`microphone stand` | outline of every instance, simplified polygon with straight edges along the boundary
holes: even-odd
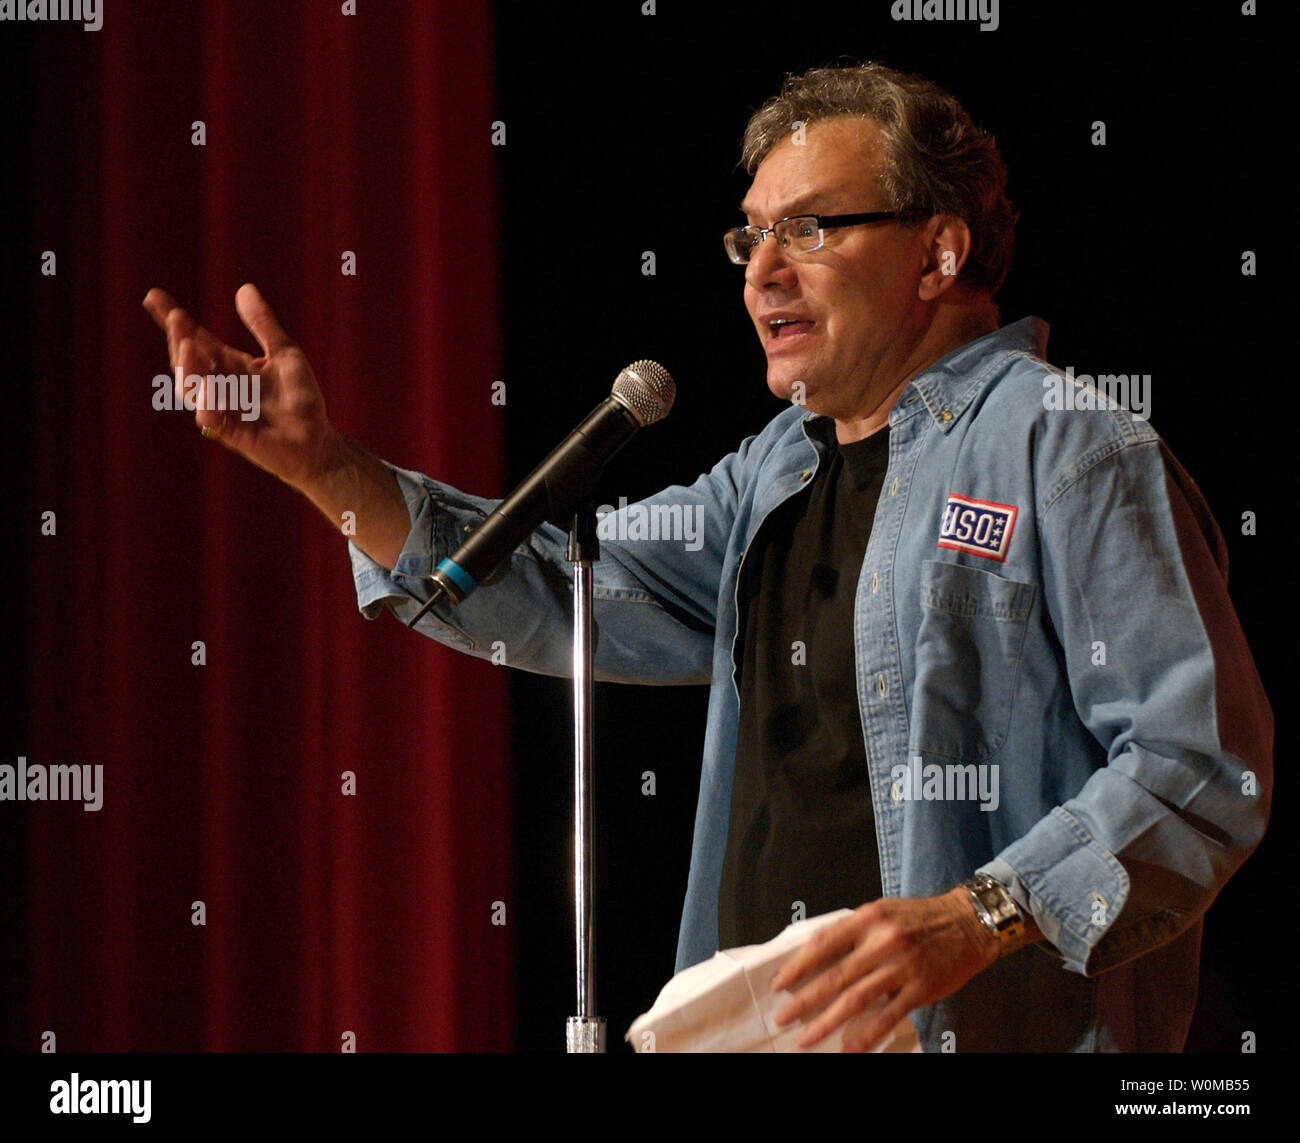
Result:
[[[605,1052],[605,1019],[595,1015],[595,958],[593,865],[592,861],[593,759],[592,590],[592,562],[600,558],[594,504],[586,503],[575,513],[569,535],[566,560],[574,564],[573,581],[574,626],[573,643],[574,745],[574,886],[577,1014],[566,1019],[566,1042],[568,1054],[592,1054]]]
[[[452,554],[441,559],[429,578],[433,583],[429,598],[406,624],[411,627],[442,598],[457,604],[476,588],[476,579],[501,562],[540,516],[559,526],[565,515],[564,504],[580,504],[571,521],[565,559],[573,564],[574,621],[573,654],[575,754],[574,771],[574,875],[577,1014],[565,1021],[568,1053],[603,1053],[605,1049],[605,1020],[595,1015],[595,958],[592,856],[593,712],[592,645],[592,562],[599,558],[593,490],[602,466],[636,429],[660,420],[672,406],[676,386],[667,371],[656,362],[641,359],[620,372],[609,395]]]

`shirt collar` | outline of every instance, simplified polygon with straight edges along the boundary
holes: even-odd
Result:
[[[954,425],[992,375],[1001,365],[1000,356],[1009,353],[1024,353],[1043,360],[1050,328],[1044,320],[1031,316],[1005,326],[961,346],[938,360],[914,377],[904,389],[890,416],[891,425],[913,414],[917,396],[940,430],[946,432]]]
[[[939,429],[945,432],[953,426],[999,365],[999,354],[1024,353],[1044,360],[1050,326],[1042,319],[1030,316],[966,343],[936,361],[914,377],[903,389],[889,416],[889,425],[893,426],[918,412],[917,402],[927,411]],[[829,417],[809,411],[803,420],[819,440],[826,442],[828,433],[833,438],[834,421]]]

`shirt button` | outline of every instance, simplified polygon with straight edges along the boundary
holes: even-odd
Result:
[[[871,575],[870,584],[870,589],[873,594],[877,593],[879,584],[878,575],[874,570]]]
[[[953,418],[953,415],[951,411],[948,407],[944,407],[939,414],[939,420],[944,423],[950,422]]]
[[[885,679],[883,673],[878,673],[877,678],[877,688],[878,694],[881,698],[885,697],[887,689]]]
[[[799,473],[799,479],[801,482],[805,482],[813,476],[813,469],[805,469]]]
[[[899,481],[897,477],[895,477],[892,482],[890,488],[890,495],[892,496],[897,493],[899,486]]]

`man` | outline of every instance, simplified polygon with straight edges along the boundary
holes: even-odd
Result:
[[[794,912],[861,906],[800,949],[772,983],[794,991],[777,1018],[807,1021],[801,1043],[814,1043],[874,1006],[844,1047],[868,1050],[910,1012],[926,1050],[1180,1050],[1194,1009],[1202,914],[1263,833],[1270,793],[1272,718],[1226,591],[1222,541],[1196,488],[1145,422],[1097,398],[1046,409],[1044,385],[1064,384],[1043,360],[1046,328],[1033,318],[1002,328],[993,297],[1008,267],[1014,221],[998,151],[953,99],[922,80],[869,64],[796,76],[750,122],[743,153],[753,181],[742,205],[748,224],[726,235],[727,254],[744,267],[744,298],[767,356],[769,389],[792,405],[691,486],[665,489],[649,505],[694,507],[705,523],[701,544],[604,539],[594,575],[598,678],[712,684],[695,839],[677,960],[680,969],[726,946],[774,937]],[[219,343],[157,290],[146,299],[184,373],[261,371],[262,419],[250,424],[201,407],[198,426],[306,493],[332,521],[355,512],[354,569],[361,610],[410,616],[428,596],[425,576],[494,505],[372,458],[332,429],[309,366],[252,286],[242,287],[236,305],[267,356],[255,362]],[[568,673],[568,602],[561,533],[545,526],[514,553],[504,575],[457,606],[441,604],[420,622],[428,635],[478,656],[504,641],[511,665],[556,674]]]

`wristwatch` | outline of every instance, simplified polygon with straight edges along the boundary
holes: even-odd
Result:
[[[987,873],[978,873],[973,877],[962,882],[960,887],[967,890],[979,920],[999,941],[1002,955],[1019,947],[1019,939],[1025,931],[1025,920],[1020,908],[1003,885]]]

